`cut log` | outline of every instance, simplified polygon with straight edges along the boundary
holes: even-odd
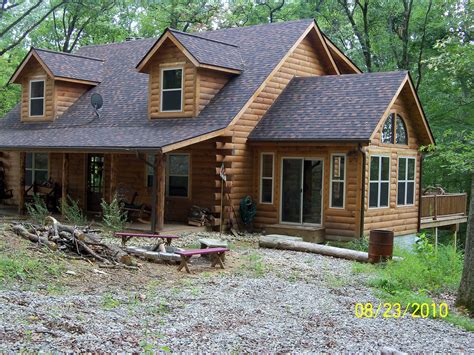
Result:
[[[53,242],[48,240],[47,238],[39,236],[29,232],[26,228],[21,225],[14,225],[13,224],[12,229],[15,233],[23,238],[39,244],[47,246],[50,249],[56,251],[58,248],[57,244]]]
[[[259,240],[259,247],[280,249],[314,253],[324,255],[358,261],[361,262],[368,262],[368,253],[364,252],[341,248],[334,247],[323,245],[300,241],[291,240],[280,237],[262,236]]]

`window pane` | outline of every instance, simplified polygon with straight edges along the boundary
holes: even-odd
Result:
[[[334,179],[343,180],[344,178],[344,171],[345,157],[343,156],[333,156],[333,161],[332,178]]]
[[[369,207],[377,207],[378,205],[378,183],[370,183],[369,200]]]
[[[25,173],[25,185],[27,186],[31,186],[33,184],[32,177],[32,170],[26,170]]]
[[[405,180],[406,178],[406,158],[399,158],[398,175],[398,179],[401,180]]]
[[[46,153],[37,153],[34,155],[35,161],[35,169],[43,169],[47,170],[48,168],[48,154]]]
[[[177,90],[179,91],[164,91],[162,94],[163,101],[162,104],[162,110],[165,111],[181,111],[181,90]]]
[[[400,205],[404,205],[405,203],[405,184],[404,182],[400,182],[398,183],[398,187],[397,204]]]
[[[381,180],[389,180],[390,172],[390,161],[388,157],[382,157],[382,167]]]
[[[30,102],[30,115],[33,116],[41,116],[43,115],[43,111],[44,99],[32,99]]]
[[[401,117],[397,115],[396,122],[396,143],[399,144],[408,144],[407,134],[406,129],[405,123]]]
[[[147,175],[147,187],[152,187],[153,185],[153,175]]]
[[[169,176],[169,185],[168,190],[169,196],[176,196],[187,197],[188,195],[188,177],[174,176]]]
[[[154,156],[149,154],[149,155],[146,156],[147,163],[146,166],[147,175],[153,175],[154,171],[154,162],[155,164],[154,158],[155,158]]]
[[[380,207],[384,207],[388,206],[389,196],[389,183],[387,182],[385,183],[381,183],[380,203]]]
[[[379,178],[379,157],[371,157],[370,174],[370,180],[377,181]]]
[[[188,162],[188,156],[186,155],[169,155],[168,159],[169,175],[188,175],[188,169],[189,171]]]
[[[272,180],[270,179],[262,179],[262,202],[267,203],[272,203]]]
[[[408,159],[408,180],[414,180],[415,172],[415,159]]]
[[[163,89],[172,89],[181,88],[182,86],[182,71],[181,69],[177,69],[175,70],[164,70],[163,73]]]
[[[332,187],[331,206],[334,207],[343,207],[344,187],[344,183],[342,182],[334,182],[332,183]]]
[[[35,172],[34,180],[35,183],[40,184],[44,183],[48,181],[48,172],[43,170],[38,171],[37,169]]]
[[[40,97],[44,97],[44,81],[39,81],[35,82],[31,82],[31,98]]]
[[[273,156],[268,154],[264,154],[263,156],[262,154],[262,176],[265,177],[272,177],[273,175]]]
[[[383,127],[382,132],[382,142],[385,143],[392,143],[394,142],[393,135],[393,114],[391,114],[386,120]]]
[[[414,203],[414,182],[408,182],[407,185],[407,204],[411,204],[410,205]]]
[[[32,168],[33,154],[31,153],[26,153],[25,162],[25,166],[27,169],[31,169]]]

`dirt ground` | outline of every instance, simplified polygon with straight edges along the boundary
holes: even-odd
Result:
[[[355,303],[380,302],[367,285],[366,277],[352,272],[353,262],[312,254],[256,248],[254,235],[247,241],[233,241],[226,260],[226,270],[212,269],[207,261],[197,258],[191,263],[192,274],[178,273],[176,265],[150,263],[139,260],[141,270],[113,269],[100,269],[97,264],[81,260],[72,260],[54,254],[3,230],[0,234],[0,262],[18,256],[17,260],[25,263],[31,270],[12,278],[11,270],[2,275],[0,296],[0,351],[137,352],[149,351],[182,352],[311,352],[317,351],[340,352],[378,352],[390,348],[406,352],[474,352],[474,335],[440,320],[426,319],[360,319],[354,316]],[[183,236],[183,244],[194,245],[198,236]]]

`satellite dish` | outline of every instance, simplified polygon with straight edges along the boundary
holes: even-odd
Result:
[[[103,104],[103,99],[101,95],[97,93],[93,93],[91,97],[91,104],[95,110],[99,110],[102,108]]]

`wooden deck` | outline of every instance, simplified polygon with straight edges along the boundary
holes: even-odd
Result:
[[[467,222],[467,193],[449,193],[451,194],[433,195],[428,195],[422,196],[421,203],[421,210],[420,227],[421,229],[430,228],[434,228],[450,226],[458,226],[459,224]]]
[[[321,243],[325,241],[325,232],[324,228],[316,226],[307,226],[284,224],[273,224],[265,226],[265,234],[272,234],[292,236],[298,237],[302,237],[304,241],[317,243]]]

